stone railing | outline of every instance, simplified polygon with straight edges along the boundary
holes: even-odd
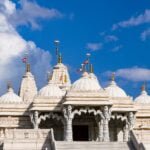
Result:
[[[56,150],[55,145],[55,141],[54,136],[53,129],[20,129],[5,129],[3,133],[3,136],[1,136],[1,141],[3,141],[5,150],[5,149],[18,150],[16,147],[19,147],[21,149],[23,147],[27,147],[27,149],[29,148],[37,150],[43,149],[41,150]],[[15,149],[11,149],[12,146]]]
[[[139,142],[137,137],[135,133],[131,130],[130,133],[130,140],[136,150],[146,150],[143,144],[144,143]]]
[[[30,139],[34,140],[39,139],[43,139],[50,138],[49,135],[49,131],[51,130],[47,129],[41,129],[37,130],[33,129],[5,129],[3,133],[3,138],[6,139],[17,139],[21,140],[26,139]]]

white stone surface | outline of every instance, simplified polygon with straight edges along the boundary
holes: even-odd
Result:
[[[108,86],[108,87],[105,88],[105,89],[109,94],[110,97],[127,97],[127,95],[125,91],[119,87],[115,81],[111,81]]]
[[[9,88],[6,94],[2,95],[0,98],[0,103],[10,103],[8,104],[15,103],[19,103],[23,102],[21,98],[22,97],[20,97],[16,94],[14,92],[12,88]]]

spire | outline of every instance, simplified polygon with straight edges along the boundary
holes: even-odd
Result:
[[[146,91],[146,84],[145,81],[141,88],[142,93],[144,91]]]
[[[62,57],[61,53],[59,53],[58,58],[58,63],[62,63]]]
[[[8,82],[7,85],[7,86],[8,91],[11,87],[12,89],[12,85],[11,82]]]
[[[90,73],[91,73],[95,72],[93,70],[93,66],[94,65],[90,64]]]
[[[57,61],[58,64],[59,58],[59,54],[60,56],[59,49],[59,45],[60,41],[59,40],[55,40],[54,42],[55,46],[55,49]]]
[[[26,72],[30,72],[30,64],[28,63],[26,63]]]
[[[8,82],[7,85],[7,90],[8,92],[12,92],[13,90],[11,82]]]
[[[115,73],[113,72],[111,76],[111,81],[115,81]]]

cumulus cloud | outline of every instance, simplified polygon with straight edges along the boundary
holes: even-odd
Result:
[[[36,29],[40,28],[40,24],[39,23],[41,19],[51,19],[62,18],[63,16],[63,14],[59,11],[58,10],[53,8],[49,9],[44,7],[42,7],[39,5],[34,1],[25,0],[21,0],[19,1],[20,7],[16,9],[16,5],[10,1],[8,0],[2,0],[0,3],[1,4],[2,4],[0,8],[1,12],[5,13],[7,16],[9,20],[13,26],[19,26],[21,25],[30,26],[34,29]]]
[[[103,44],[101,43],[87,43],[86,48],[92,51],[96,51],[102,49]]]
[[[137,16],[133,16],[129,19],[125,21],[122,21],[118,23],[113,25],[112,29],[115,30],[120,27],[124,28],[133,26],[137,26],[145,23],[150,23],[150,9],[146,9],[145,12]]]
[[[9,20],[9,14],[13,14],[13,11],[17,11],[15,5],[12,1],[7,0],[3,0],[3,4],[1,0],[0,3],[0,10],[4,9],[2,10],[4,11],[0,11],[0,85],[1,85],[0,89],[0,93],[4,92],[5,86],[8,81],[12,81],[16,90],[18,90],[21,79],[22,76],[25,69],[24,65],[21,60],[24,55],[28,49],[30,52],[30,57],[31,67],[35,75],[38,82],[38,85],[41,86],[46,80],[46,74],[48,69],[50,69],[50,65],[49,62],[51,57],[49,53],[50,52],[48,52],[37,47],[35,43],[32,41],[27,41],[20,35],[12,24]]]
[[[150,81],[150,69],[145,68],[133,67],[131,68],[118,69],[116,72],[116,75],[122,78],[133,81],[137,82],[138,81]]]
[[[116,72],[115,73],[116,76],[121,78],[124,79],[135,82],[144,81],[150,81],[150,69],[137,67],[132,67],[130,68],[122,68],[115,71],[111,71],[107,71],[102,74],[104,76],[108,76],[110,77],[112,73]]]
[[[150,28],[146,30],[141,33],[141,40],[144,41],[149,37],[150,37]]]

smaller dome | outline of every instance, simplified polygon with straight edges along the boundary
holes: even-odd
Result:
[[[59,87],[54,84],[51,82],[48,83],[48,84],[39,91],[38,95],[44,97],[52,97],[59,98],[63,96],[64,94]]]
[[[91,78],[87,72],[84,72],[81,78],[74,82],[71,88],[72,91],[99,91],[101,88],[98,82],[98,79],[97,81],[95,77],[97,76],[91,76]]]
[[[20,97],[16,94],[14,92],[12,88],[10,87],[8,87],[8,89],[7,93],[1,96],[0,99],[0,103],[21,103],[22,101],[21,97]]]
[[[145,89],[145,86],[142,86],[142,90],[140,95],[136,98],[135,97],[135,101],[136,103],[147,104],[149,103],[150,105],[150,97],[147,93]]]
[[[115,81],[111,81],[109,85],[107,85],[109,86],[105,88],[105,89],[108,93],[110,97],[127,97],[127,95],[124,90],[119,87]]]

